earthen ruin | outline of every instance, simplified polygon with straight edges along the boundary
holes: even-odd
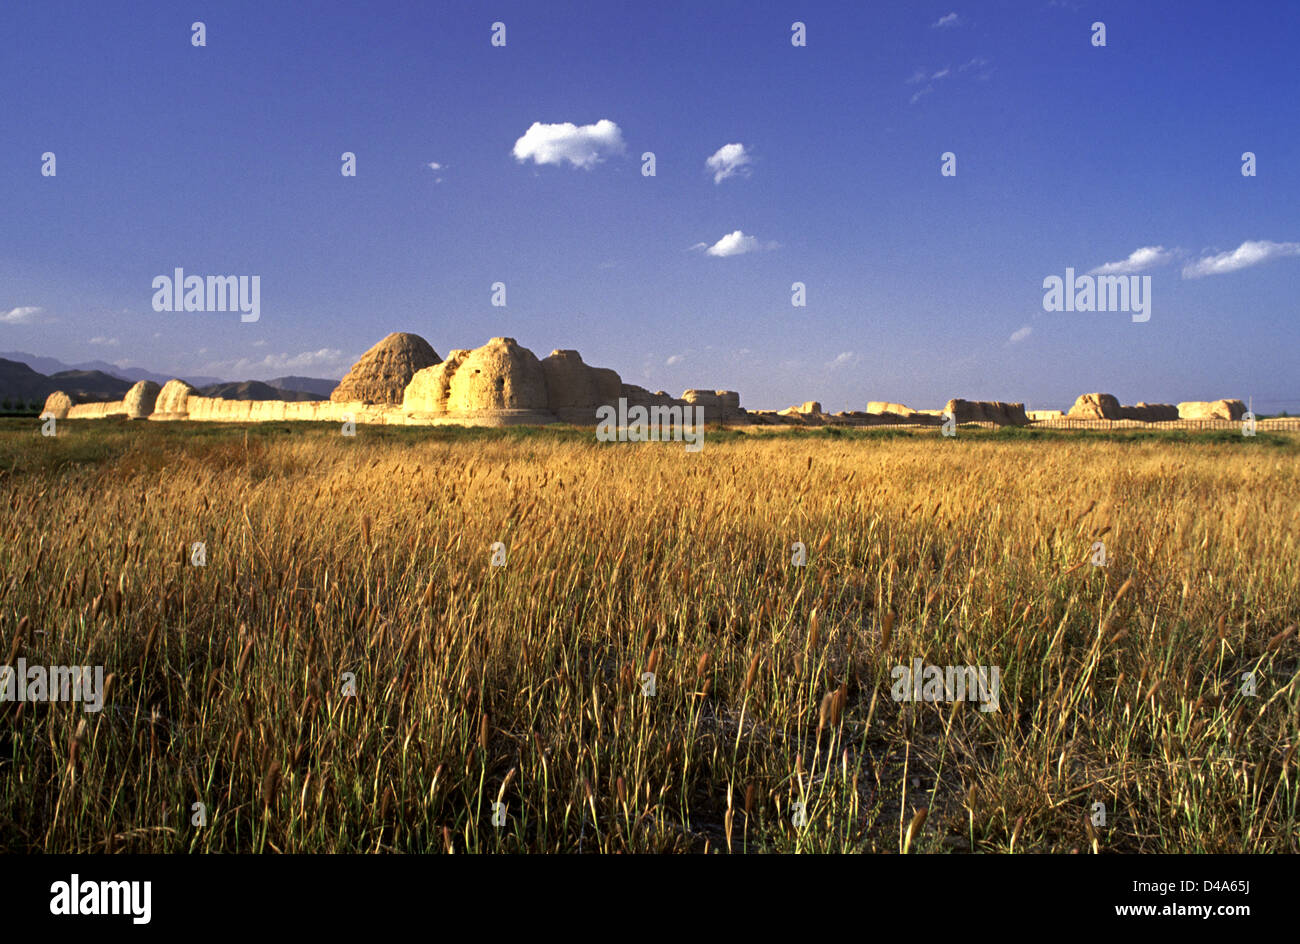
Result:
[[[958,423],[1005,426],[1097,420],[1154,423],[1182,420],[1240,420],[1247,410],[1240,400],[1190,401],[1176,405],[1141,403],[1124,407],[1110,393],[1081,394],[1068,412],[1053,410],[1026,411],[1023,403],[950,399],[942,409],[919,410],[891,401],[869,401],[866,411],[842,411],[829,415],[815,399],[780,411],[745,410],[735,390],[687,389],[679,398],[624,382],[615,370],[587,365],[577,350],[555,350],[542,360],[511,338],[495,337],[479,348],[451,350],[444,361],[424,339],[411,333],[392,333],[368,350],[334,389],[329,400],[242,400],[203,396],[183,380],[173,379],[161,387],[149,381],[138,382],[119,401],[80,403],[60,390],[46,399],[44,414],[60,419],[105,418],[247,422],[295,420],[391,424],[491,426],[565,424],[594,427],[598,409],[625,401],[627,407],[701,407],[706,424],[759,426],[939,426],[950,416]]]

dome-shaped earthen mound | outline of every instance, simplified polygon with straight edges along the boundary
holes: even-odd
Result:
[[[71,397],[63,391],[54,391],[48,395],[41,412],[41,416],[48,414],[53,416],[57,419],[66,419],[74,403]]]
[[[1184,401],[1177,405],[1179,418],[1194,420],[1219,419],[1236,421],[1241,419],[1246,411],[1246,405],[1237,399],[1220,399],[1215,401]]]
[[[123,405],[129,419],[147,419],[154,411],[161,389],[160,385],[152,381],[143,380],[136,383],[124,394]]]
[[[508,410],[548,411],[548,401],[544,372],[536,356],[526,348],[519,346],[513,338],[493,338],[485,345],[470,352],[452,375],[447,405],[450,412],[473,414],[478,412]]]
[[[173,379],[164,384],[158,393],[154,403],[151,419],[186,419],[188,414],[188,401],[190,396],[196,394],[196,389],[183,380]]]
[[[401,404],[407,387],[417,372],[439,364],[441,359],[427,341],[414,334],[398,332],[390,334],[366,352],[331,393],[330,399],[335,402],[361,402],[371,404]]]
[[[1086,419],[1096,419],[1117,420],[1122,418],[1122,408],[1117,398],[1110,394],[1098,392],[1083,394],[1078,397],[1068,413],[1069,418]]]
[[[545,371],[534,354],[511,338],[493,338],[485,346],[472,350],[452,350],[446,361],[418,372],[405,390],[402,409],[409,415],[443,417],[451,421],[462,420],[488,425],[555,422],[556,418],[549,408]]]
[[[680,423],[681,408],[699,406],[705,409],[705,422],[747,421],[736,391],[688,391],[680,401],[661,391],[652,394],[643,388],[623,383],[616,371],[587,365],[576,350],[555,350],[542,361],[511,338],[498,338],[475,350],[452,349],[445,361],[417,372],[403,394],[402,409],[407,422],[454,423],[491,426],[563,422],[581,426],[595,424],[600,406],[618,407],[620,399],[626,399],[628,406],[677,408]]]

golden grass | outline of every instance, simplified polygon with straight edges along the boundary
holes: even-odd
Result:
[[[715,436],[698,455],[671,444],[600,444],[573,433],[467,434],[296,427],[293,431],[66,423],[54,442],[15,425],[1,430],[0,652],[41,664],[101,664],[112,677],[108,705],[97,715],[74,705],[0,703],[0,849],[7,851],[1119,851],[1124,852],[1297,851],[1297,616],[1300,612],[1300,491],[1296,442],[1048,439],[985,436]],[[1000,711],[964,704],[894,702],[889,670],[912,661],[1002,668]],[[190,565],[192,542],[206,542],[207,567]],[[1107,567],[1088,564],[1096,540],[1106,542]],[[807,566],[790,565],[794,541],[807,545]],[[1257,696],[1241,694],[1241,674],[1254,671]],[[206,804],[207,826],[191,826],[193,803]],[[495,541],[507,545],[506,565],[490,566]],[[1092,824],[1093,803],[1105,804],[1106,825]]]

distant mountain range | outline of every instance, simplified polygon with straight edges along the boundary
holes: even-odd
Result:
[[[338,385],[339,381],[329,379],[315,378],[300,376],[286,376],[265,381],[268,386],[284,391],[293,391],[313,394],[322,399],[328,399],[330,395]]]
[[[54,358],[37,356],[22,352],[0,352],[0,399],[40,405],[50,393],[60,389],[79,402],[117,400],[136,382],[147,379],[162,385],[173,377],[136,367],[123,368],[98,360],[69,365]],[[339,382],[330,379],[293,376],[280,377],[267,381],[224,381],[219,378],[195,375],[183,378],[205,396],[243,400],[279,400],[294,401],[327,399]]]
[[[202,396],[224,399],[247,400],[268,400],[299,401],[322,400],[328,399],[328,393],[324,395],[308,391],[295,390],[277,386],[275,382],[245,381],[239,382],[213,384],[199,388],[199,392]]]
[[[0,352],[0,358],[25,364],[38,373],[49,375],[71,370],[99,371],[105,374],[127,380],[133,383],[142,380],[151,380],[162,385],[176,375],[163,375],[137,367],[123,368],[100,359],[73,364],[68,364],[51,357],[44,357],[16,351]],[[222,378],[196,375],[197,376],[182,378],[196,387],[223,382]]]
[[[0,400],[8,400],[11,404],[16,402],[42,404],[48,395],[57,390],[62,390],[78,401],[119,399],[131,386],[132,382],[95,370],[62,370],[47,376],[36,371],[26,364],[0,357]]]

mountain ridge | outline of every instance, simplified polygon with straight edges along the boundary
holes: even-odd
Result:
[[[76,400],[87,402],[118,399],[135,383],[145,379],[163,385],[177,375],[159,373],[138,367],[122,367],[100,360],[68,364],[58,359],[19,351],[0,352],[0,398],[43,401],[50,393],[60,389]],[[290,401],[327,399],[338,382],[330,379],[288,375],[264,381],[252,380],[233,381],[204,375],[179,377],[199,390],[221,390],[210,395],[231,399],[281,399]]]

